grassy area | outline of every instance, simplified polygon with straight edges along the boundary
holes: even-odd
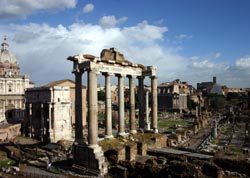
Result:
[[[15,161],[11,159],[7,158],[3,159],[1,159],[0,162],[0,168],[7,167],[11,166],[15,164]]]

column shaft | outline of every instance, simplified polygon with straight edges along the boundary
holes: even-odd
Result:
[[[112,131],[112,112],[111,95],[111,87],[110,89],[111,82],[111,78],[110,74],[106,73],[105,76],[105,88],[106,98],[105,109],[106,125],[105,138],[113,138]]]
[[[136,129],[135,112],[135,87],[134,80],[133,76],[130,76],[129,79],[129,84],[130,100],[130,133],[135,133],[137,132]]]
[[[88,143],[89,147],[94,147],[98,146],[97,140],[98,136],[98,130],[97,111],[97,75],[95,71],[91,70],[88,73]]]
[[[149,92],[147,89],[146,94],[146,100],[145,104],[146,104],[145,108],[146,122],[146,130],[150,130],[149,114]]]
[[[158,98],[157,93],[157,79],[154,75],[152,78],[151,76],[151,85],[152,101],[152,107],[151,105],[152,113],[152,120],[151,118],[152,124],[151,123],[152,127],[153,131],[157,133],[158,131],[158,111],[157,96]]]
[[[145,125],[144,114],[144,77],[140,76],[142,77],[138,77],[139,83],[139,89],[138,93],[139,101],[139,127],[140,129],[144,129]]]
[[[48,117],[49,121],[49,138],[51,142],[52,140],[52,136],[53,138],[52,133],[52,116],[51,111],[52,107],[50,102],[49,104],[49,110],[48,115],[49,119]]]
[[[82,115],[82,72],[75,72],[75,141],[77,142],[81,142],[83,138]]]
[[[44,107],[43,109],[43,104],[41,104],[41,129],[40,127],[41,134],[40,132],[41,136],[40,134],[41,138],[41,141],[43,141],[44,131],[44,113],[43,115],[44,109],[43,111]]]
[[[30,130],[30,134],[29,135],[31,139],[32,136],[32,104],[29,104],[29,118]]]
[[[125,135],[125,127],[124,110],[124,77],[121,75],[117,75],[118,77],[118,101],[119,99],[118,103],[119,107],[118,116],[119,124],[118,135],[123,136]]]

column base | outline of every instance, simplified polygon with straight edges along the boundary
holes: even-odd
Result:
[[[120,132],[119,131],[118,136],[124,137],[128,135],[128,134],[124,132]]]
[[[151,124],[150,123],[146,123],[146,127],[145,125],[146,129],[145,127],[146,131],[150,131],[150,128]]]
[[[112,135],[105,135],[105,139],[111,139],[115,137]]]
[[[107,163],[105,161],[104,152],[103,154],[102,148],[98,145],[74,145],[74,164],[78,166],[78,167],[82,167],[85,168],[81,170],[83,170],[91,172],[94,175],[102,177],[103,176],[108,173]]]
[[[130,130],[131,135],[132,134],[136,134],[138,132],[135,130]]]
[[[81,145],[85,144],[86,146],[86,144],[83,139],[76,139],[74,142],[75,146],[76,145],[80,144]]]
[[[159,133],[158,129],[153,129],[154,134],[155,133]]]

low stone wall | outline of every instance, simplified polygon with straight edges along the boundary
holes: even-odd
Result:
[[[214,161],[215,164],[220,167],[224,170],[227,170],[231,172],[237,172],[242,174],[246,174],[249,178],[250,176],[250,162],[247,160],[237,160],[227,159],[219,158],[215,158]]]

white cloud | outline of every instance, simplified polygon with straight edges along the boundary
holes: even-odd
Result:
[[[236,61],[235,63],[236,67],[240,68],[241,69],[246,69],[250,70],[250,57],[248,56],[249,57],[244,57],[237,60]]]
[[[216,54],[215,52],[214,58],[216,59],[222,56],[221,55],[218,51]]]
[[[232,66],[228,67],[224,64],[211,62],[208,57],[202,60],[199,56],[187,57],[180,55],[176,49],[170,46],[162,45],[164,42],[164,35],[169,28],[148,24],[147,20],[133,26],[121,28],[117,27],[103,28],[103,26],[91,24],[79,23],[75,23],[67,27],[62,25],[54,27],[47,24],[37,24],[33,23],[21,25],[14,24],[7,26],[0,25],[0,34],[6,34],[10,47],[10,51],[18,58],[22,73],[29,74],[31,78],[38,86],[54,80],[66,78],[74,78],[72,72],[72,62],[66,60],[66,57],[80,53],[85,54],[92,54],[98,57],[102,49],[107,48],[116,47],[124,54],[125,58],[135,63],[147,66],[157,65],[158,83],[169,81],[179,78],[183,81],[187,81],[195,86],[197,82],[207,81],[211,81],[213,76],[217,76],[218,80],[221,84],[226,84],[230,83],[235,84],[234,86],[249,87],[250,79],[248,70],[241,70],[242,67],[249,66],[249,57],[239,59]],[[214,58],[211,55],[211,60]],[[84,84],[87,84],[85,79]]]
[[[94,5],[90,3],[88,4],[86,4],[83,8],[83,13],[88,13],[93,11],[94,9]]]
[[[214,63],[211,62],[207,60],[202,60],[204,61],[198,61],[200,62],[195,61],[192,63],[192,67],[197,68],[205,69],[208,68],[213,68],[214,67]]]
[[[192,35],[182,34],[180,34],[174,37],[180,40],[187,39],[191,39],[192,37]]]
[[[115,16],[104,16],[99,20],[99,24],[104,28],[112,28],[116,27],[117,24],[119,24],[123,23],[127,21],[127,17],[122,17],[118,19],[117,20]]]
[[[60,10],[66,8],[73,8],[76,6],[77,0],[37,0],[33,1],[27,0],[1,0],[0,3],[0,20],[3,19],[24,18],[29,15],[36,12],[36,11],[45,10]]]
[[[1,31],[1,34],[8,34],[7,38],[10,45],[10,50],[19,60],[22,72],[29,74],[34,81],[39,85],[46,83],[52,80],[73,77],[71,73],[72,67],[72,63],[66,60],[67,56],[83,53],[93,54],[94,55],[99,56],[102,49],[106,48],[117,47],[124,54],[126,59],[130,60],[135,63],[140,63],[146,66],[150,65],[154,65],[158,66],[158,73],[162,80],[166,80],[172,76],[176,70],[181,70],[185,65],[185,59],[172,51],[159,45],[158,42],[163,39],[163,33],[165,33],[167,28],[150,25],[145,21],[134,26],[123,28],[103,28],[98,25],[75,23],[68,27],[61,25],[54,27],[44,24],[36,24],[32,23],[23,25],[10,25],[6,31]]]

